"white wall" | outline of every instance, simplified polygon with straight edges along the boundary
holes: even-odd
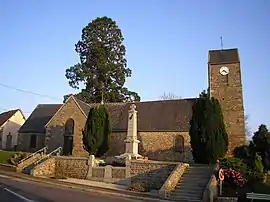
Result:
[[[18,131],[20,127],[24,124],[25,120],[24,116],[23,115],[19,109],[7,122],[3,124],[3,130],[2,145],[2,149],[6,149],[6,145],[7,135],[10,133],[12,136],[12,147],[14,147],[14,145],[17,145],[18,135]]]

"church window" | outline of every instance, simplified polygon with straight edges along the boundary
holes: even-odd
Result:
[[[175,143],[174,148],[175,146],[175,152],[180,152],[180,153],[184,152],[184,138],[181,136],[177,136],[175,139]]]

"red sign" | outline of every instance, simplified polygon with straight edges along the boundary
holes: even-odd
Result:
[[[224,180],[224,174],[223,169],[219,169],[219,180],[222,181]]]

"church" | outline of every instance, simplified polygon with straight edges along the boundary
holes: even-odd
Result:
[[[192,162],[192,156],[189,133],[189,122],[192,116],[192,107],[198,98],[192,98],[190,99],[166,100],[127,103],[106,103],[110,116],[112,124],[111,145],[107,155],[119,155],[125,152],[125,140],[127,135],[128,125],[128,113],[131,104],[135,104],[137,112],[137,136],[140,141],[139,146],[139,154],[147,157],[152,160],[175,161]],[[83,156],[88,156],[87,152],[83,148],[82,137],[82,133],[90,108],[96,105],[85,103],[72,95],[64,104],[39,104],[19,130],[18,143],[18,150],[32,152],[36,151],[46,146],[50,152],[59,147],[63,148],[62,155]],[[229,139],[229,149],[228,154],[230,155],[234,148],[245,143],[244,113],[240,61],[238,49],[224,49],[220,50],[210,50],[208,54],[208,79],[210,96],[217,98],[220,102]]]

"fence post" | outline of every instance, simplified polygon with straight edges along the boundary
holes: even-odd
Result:
[[[88,165],[88,170],[87,174],[86,179],[90,179],[92,176],[92,169],[95,165],[95,156],[94,155],[90,155],[87,163]]]
[[[112,180],[112,166],[111,165],[107,165],[106,167],[105,165],[104,178],[104,182],[111,182]]]

